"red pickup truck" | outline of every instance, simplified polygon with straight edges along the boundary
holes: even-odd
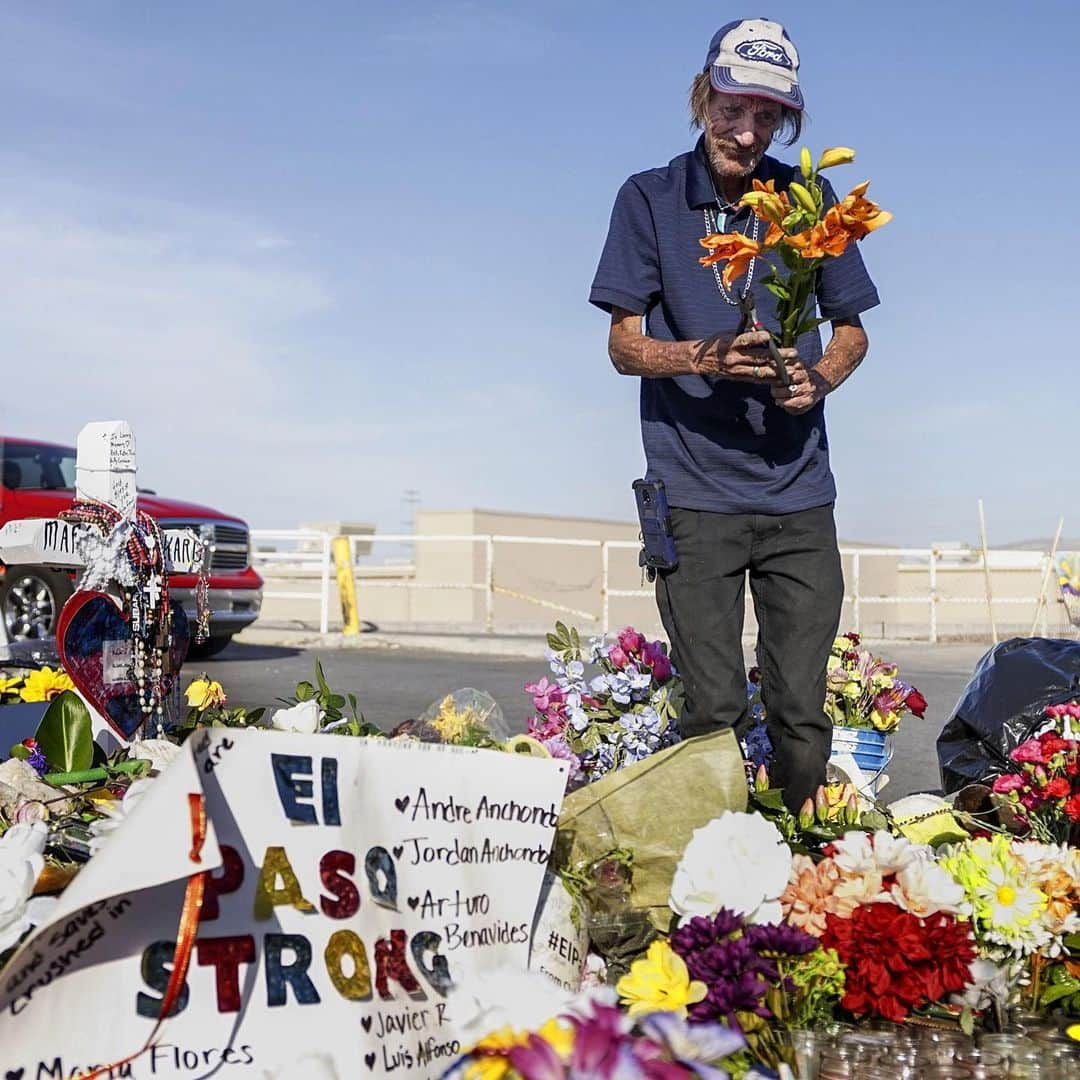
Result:
[[[155,517],[164,529],[191,528],[211,545],[209,596],[211,610],[210,639],[200,646],[192,644],[191,655],[205,657],[222,651],[233,635],[256,620],[261,606],[263,580],[250,565],[249,529],[243,521],[206,507],[159,497],[155,493],[139,491],[138,507]],[[16,519],[55,517],[74,501],[76,449],[33,440],[0,438],[0,526]],[[31,565],[7,566],[0,562],[0,608],[10,640],[52,637],[61,608],[74,589],[72,572]],[[173,598],[181,603],[191,619],[195,620],[195,575],[176,574],[169,577]]]

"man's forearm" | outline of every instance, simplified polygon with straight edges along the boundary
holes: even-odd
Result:
[[[689,341],[662,341],[639,334],[614,334],[609,343],[609,352],[613,365],[620,374],[650,378],[671,377],[698,373],[706,350],[723,351],[730,342],[729,338],[717,348],[713,343],[716,339]]]
[[[811,371],[811,378],[825,394],[834,390],[846,380],[860,364],[868,351],[868,339],[861,325],[856,321],[849,323],[835,323],[833,329],[833,335],[820,361]]]

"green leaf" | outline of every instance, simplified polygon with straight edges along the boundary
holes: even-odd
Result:
[[[790,292],[788,288],[779,282],[766,282],[764,286],[767,290],[777,297],[782,300],[790,299]]]
[[[343,708],[346,703],[346,698],[341,695],[330,693],[327,698],[327,705],[330,709],[339,710]]]
[[[887,830],[889,826],[888,818],[879,811],[873,810],[862,814],[860,821],[860,827],[866,830],[872,831]]]
[[[32,751],[21,743],[19,743],[12,746],[9,753],[9,757],[21,760],[27,760],[31,755]]]
[[[82,771],[91,768],[93,760],[93,742],[89,710],[80,698],[71,691],[62,691],[51,703],[45,713],[36,732],[36,738],[52,770],[62,772]]]
[[[1049,987],[1040,996],[1040,1004],[1045,1006],[1069,997],[1080,992],[1080,981],[1070,977],[1069,982]]]
[[[776,811],[783,811],[785,807],[782,795],[782,789],[768,789],[761,792],[757,792],[752,795],[753,801],[768,809]]]
[[[959,1024],[962,1032],[970,1037],[974,1035],[974,1011],[970,1006],[965,1005],[961,1013]]]
[[[310,682],[302,681],[296,685],[296,697],[298,702],[309,700],[316,697],[316,688]]]
[[[315,671],[320,691],[328,696],[331,692],[324,675],[320,660],[316,657],[315,664]]]

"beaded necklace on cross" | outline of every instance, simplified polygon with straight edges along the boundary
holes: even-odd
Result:
[[[135,686],[141,710],[147,720],[156,715],[159,732],[164,727],[165,661],[173,643],[173,613],[169,591],[162,531],[155,518],[137,509],[130,521],[130,532],[121,552],[135,584],[121,584],[124,611],[129,620],[132,638],[131,682]],[[59,515],[65,521],[94,528],[104,537],[108,537],[126,518],[109,504],[93,499],[81,499]]]

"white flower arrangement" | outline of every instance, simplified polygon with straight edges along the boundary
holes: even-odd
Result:
[[[788,882],[793,854],[774,824],[758,814],[726,811],[694,832],[674,875],[669,903],[684,924],[696,916],[711,917],[723,908],[742,914],[755,923],[780,923],[783,917],[779,899]]]
[[[275,730],[305,734],[313,734],[319,731],[323,718],[323,714],[316,699],[307,699],[287,708],[281,708],[274,711],[270,718],[270,727]]]

